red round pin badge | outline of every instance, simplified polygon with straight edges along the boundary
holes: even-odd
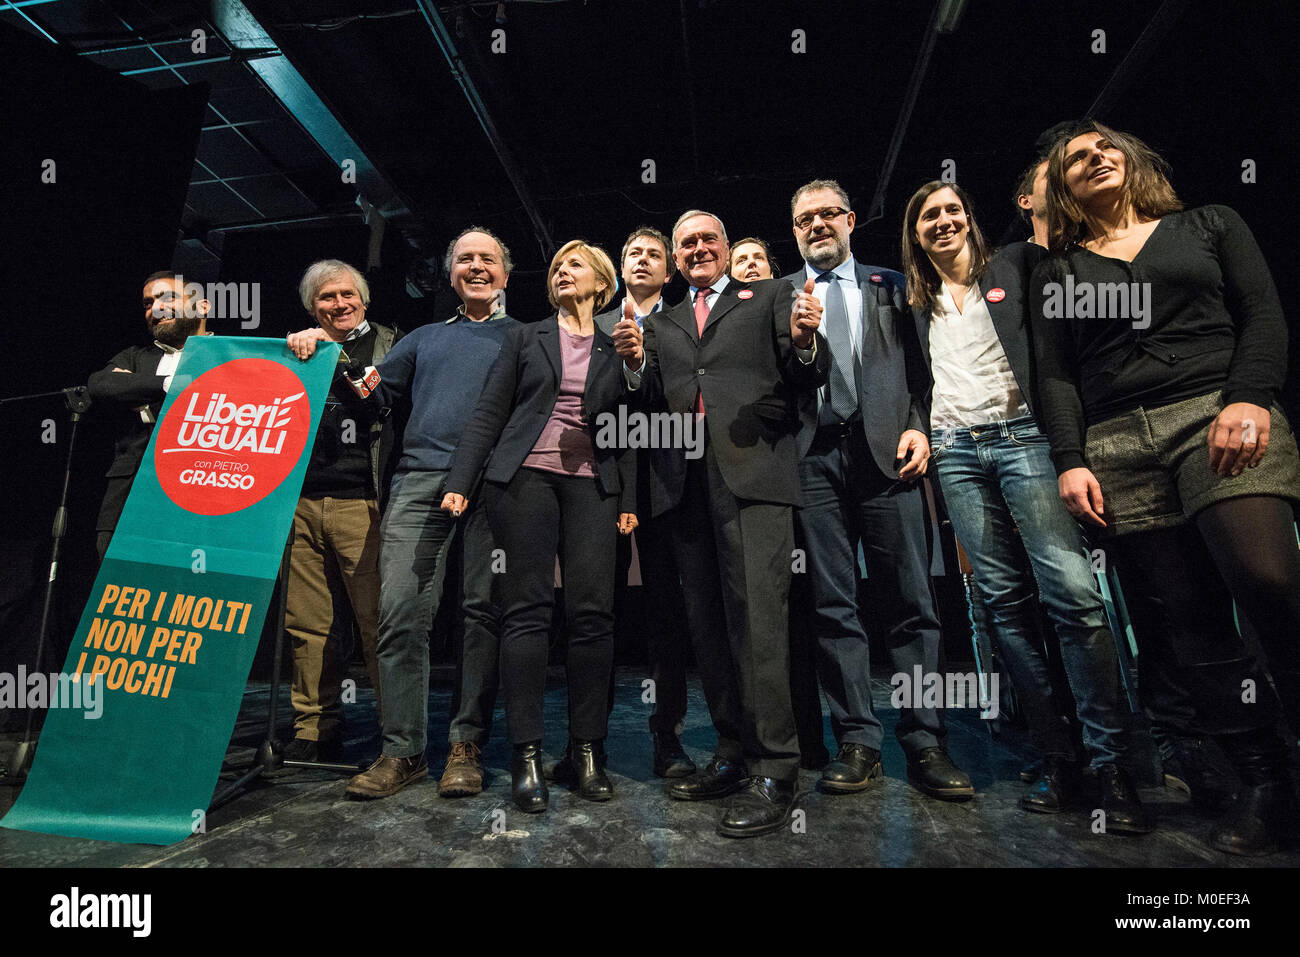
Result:
[[[995,287],[988,291],[985,298],[989,302],[996,303],[1000,302],[1004,299],[1006,294],[1003,288]]]
[[[741,290],[737,293],[737,298],[744,300],[751,298],[754,294],[752,290],[747,289]]]
[[[871,274],[869,278],[872,283],[879,284],[883,284],[883,277],[879,274]]]

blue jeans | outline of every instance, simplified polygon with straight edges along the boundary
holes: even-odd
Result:
[[[966,428],[937,430],[932,433],[932,466],[936,470],[956,536],[968,554],[978,587],[986,605],[994,639],[1010,674],[1030,728],[1031,741],[1043,754],[1071,759],[1076,757],[1061,704],[1053,696],[1046,662],[1033,639],[1034,585],[1059,637],[1062,663],[1077,703],[1078,717],[1094,766],[1117,761],[1127,747],[1115,648],[1081,531],[1058,497],[1056,473],[1049,457],[1049,443],[1029,416],[1014,420]],[[1018,531],[1033,570],[1022,567],[1013,538]]]

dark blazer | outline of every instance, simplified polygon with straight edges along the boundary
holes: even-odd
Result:
[[[621,509],[634,512],[642,522],[652,518],[653,502],[666,499],[669,487],[683,480],[685,460],[668,449],[649,448],[636,450],[619,461],[624,473],[624,482],[634,490],[635,509]],[[595,316],[596,327],[612,336],[614,326],[622,317],[622,298],[615,299],[615,307]],[[643,319],[643,326],[651,325],[668,307],[665,302],[664,308]]]
[[[902,432],[913,429],[929,434],[929,370],[917,339],[916,326],[906,305],[905,278],[897,271],[856,263],[856,276],[863,302],[863,328],[860,408],[865,436],[877,466],[888,476],[897,476],[896,452]],[[806,279],[805,271],[801,269],[783,278],[796,289],[802,289]],[[815,422],[817,409],[815,394],[804,399]],[[811,436],[801,448],[801,454],[806,454],[811,441]]]
[[[130,346],[115,355],[104,367],[89,377],[88,388],[93,400],[108,411],[115,431],[114,458],[107,473],[108,483],[96,525],[96,531],[112,531],[117,524],[150,438],[154,424],[142,421],[138,407],[148,405],[155,423],[165,397],[164,377],[154,374],[164,350],[152,343],[147,346]],[[128,369],[127,373],[113,372],[114,368]]]
[[[555,407],[562,373],[558,318],[554,315],[537,323],[519,324],[508,331],[477,406],[461,437],[445,486],[446,491],[469,495],[482,471],[485,479],[503,484],[511,480],[534,447]],[[603,411],[617,414],[617,407],[624,403],[622,366],[611,337],[597,326],[583,397],[583,412],[594,449],[596,478],[603,492],[620,496],[620,512],[635,512],[635,457],[618,448],[603,448],[597,443],[598,417]]]
[[[1024,400],[1036,418],[1038,410],[1031,356],[1032,352],[1028,317],[1030,277],[1036,265],[1046,254],[1046,250],[1030,242],[1017,242],[998,249],[990,259],[985,273],[978,283],[1000,342]],[[931,366],[928,336],[931,313],[930,307],[913,307],[913,314],[928,374]],[[990,301],[987,294],[994,289],[1000,289],[1005,294],[998,302]],[[928,411],[932,379],[926,405]],[[928,413],[925,431],[929,434]]]
[[[794,294],[789,284],[774,279],[742,284],[734,279],[727,283],[709,314],[702,336],[698,334],[691,297],[657,314],[644,330],[645,365],[641,385],[633,394],[641,408],[691,413],[699,391],[703,395],[708,433],[722,478],[737,498],[792,505],[801,504],[797,460],[810,441],[816,418],[808,416],[805,398],[828,379],[830,352],[824,337],[817,333],[815,360],[805,365],[794,350],[789,323]],[[669,457],[677,468],[659,484],[651,483],[653,514],[658,515],[678,504],[685,484],[685,449]]]

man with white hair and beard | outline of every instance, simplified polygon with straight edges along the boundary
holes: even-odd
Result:
[[[187,339],[193,335],[207,335],[206,320],[210,311],[210,302],[187,294],[184,277],[168,270],[153,273],[144,281],[142,300],[145,324],[154,341],[148,346],[129,346],[113,357],[104,368],[90,376],[87,386],[93,400],[110,409],[117,423],[113,462],[107,474],[108,483],[96,526],[98,555],[103,558],[123,509]]]
[[[929,458],[928,376],[906,297],[904,276],[895,271],[855,263],[848,240],[856,221],[846,191],[834,180],[815,180],[797,189],[791,203],[793,233],[806,266],[785,278],[797,289],[811,282],[824,310],[823,330],[833,359],[828,383],[809,399],[817,422],[811,445],[798,463],[803,506],[795,513],[800,542],[807,552],[814,609],[811,625],[820,680],[828,701],[839,754],[823,771],[820,787],[831,794],[861,791],[881,780],[882,726],[871,705],[868,640],[857,609],[858,545],[863,547],[870,580],[880,585],[874,615],[882,625],[893,672],[911,675],[918,665],[927,675],[940,673],[940,627],[930,582],[925,510],[919,485]],[[966,800],[975,794],[969,778],[947,755],[942,711],[936,707],[901,708],[896,734],[907,758],[909,780],[924,793],[945,800]]]

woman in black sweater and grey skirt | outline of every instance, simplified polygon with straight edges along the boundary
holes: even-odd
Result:
[[[1031,315],[1043,427],[1050,439],[1061,499],[1097,540],[1118,569],[1137,639],[1170,641],[1193,689],[1201,730],[1218,738],[1242,779],[1243,789],[1210,838],[1219,850],[1250,854],[1272,851],[1296,815],[1297,803],[1287,772],[1287,750],[1276,728],[1278,707],[1267,681],[1235,631],[1232,602],[1258,633],[1288,715],[1300,714],[1300,551],[1297,547],[1294,508],[1300,500],[1300,462],[1295,437],[1277,401],[1286,373],[1287,329],[1276,288],[1254,238],[1238,214],[1223,205],[1184,210],[1167,179],[1162,159],[1137,138],[1086,121],[1052,147],[1048,170],[1049,257],[1033,273]]]

